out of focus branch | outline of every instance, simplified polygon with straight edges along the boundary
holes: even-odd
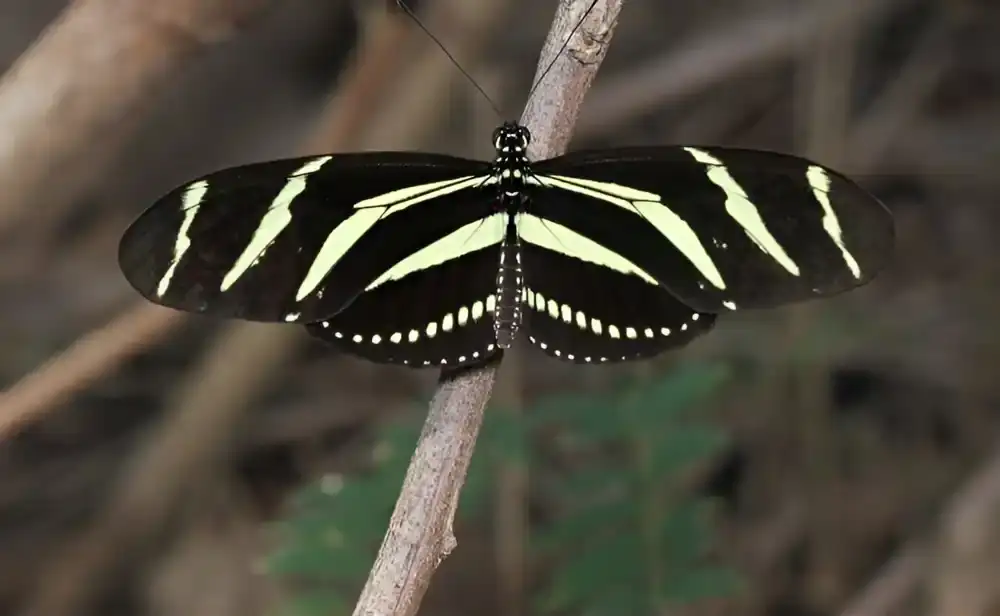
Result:
[[[101,328],[93,331],[73,343],[68,349],[21,380],[7,390],[0,392],[0,441],[52,409],[83,387],[104,376],[120,363],[154,342],[184,320],[181,313],[144,303]]]
[[[495,379],[498,362],[443,378],[442,382],[430,405],[428,416],[411,461],[384,540],[354,612],[354,616],[412,616],[416,614],[433,574],[440,563],[458,545],[453,533],[454,517],[470,460]],[[598,0],[591,13],[572,37],[564,53],[556,55],[591,4],[590,0],[562,0],[540,57],[538,75],[555,60],[551,69],[529,101],[520,121],[533,133],[530,156],[535,159],[552,157],[564,151],[569,142],[582,99],[605,56],[623,0]]]
[[[40,581],[35,597],[26,612],[27,616],[62,616],[79,612],[100,591],[104,573],[159,527],[194,479],[204,474],[225,448],[229,436],[251,402],[280,374],[280,367],[293,357],[297,346],[286,328],[239,324],[228,328],[172,399],[161,426],[154,427],[147,445],[130,465],[111,497],[111,505],[99,521],[66,549],[47,576]],[[359,56],[358,64],[327,108],[331,116],[321,121],[321,131],[329,140],[321,144],[318,137],[305,145],[305,149],[343,149],[356,140],[377,109],[372,103],[391,80],[404,56],[385,52],[398,47],[406,30],[399,27],[398,18],[387,17],[376,25]],[[99,367],[88,372],[80,369],[64,391],[81,388],[130,354],[113,344],[107,344],[89,355]],[[25,385],[18,399],[58,401],[35,388],[47,379],[58,379],[58,375],[37,375]],[[180,319],[163,320],[143,332],[151,338],[164,335]],[[134,313],[139,316],[151,310],[168,312],[142,304]],[[65,368],[66,362],[54,361],[48,370]],[[126,322],[143,321],[139,317],[126,316]],[[48,408],[34,404],[35,415]]]
[[[841,616],[890,616],[908,614],[907,607],[923,582],[931,581],[931,609],[926,613],[943,616],[992,616],[1000,605],[1000,591],[997,582],[997,572],[1000,568],[1000,443],[993,455],[952,497],[944,508],[937,543],[933,545],[921,536],[910,541],[847,606]]]
[[[995,616],[1000,610],[1000,508],[1000,443],[993,457],[958,492],[943,517],[942,529],[937,542],[938,556],[934,563],[931,609],[928,613],[937,616]]]
[[[93,161],[110,160],[107,150],[120,146],[123,122],[155,94],[169,75],[187,64],[191,56],[211,45],[228,39],[246,22],[262,13],[271,0],[83,0],[72,3],[0,81],[0,184],[4,196],[0,203],[0,233],[8,229],[31,207],[46,207],[75,198],[100,173]]]
[[[914,52],[898,72],[896,78],[886,86],[864,115],[855,122],[848,140],[849,160],[842,170],[846,172],[870,172],[896,143],[901,133],[914,127],[920,112],[941,82],[949,63],[950,48],[946,43],[952,30],[945,25],[935,25],[920,40]]]
[[[642,67],[602,83],[589,99],[577,131],[578,136],[591,136],[609,131],[619,125],[653,109],[674,103],[745,71],[789,58],[801,50],[801,42],[821,32],[835,33],[858,27],[861,23],[875,19],[895,6],[898,0],[853,0],[849,2],[832,2],[820,0],[812,2],[797,2],[794,11],[781,3],[774,11],[735,18],[733,24],[722,27],[687,43]]]
[[[915,540],[890,560],[878,573],[875,577],[849,604],[840,616],[903,616],[905,607],[912,598],[924,576],[929,553],[926,545],[921,541]]]

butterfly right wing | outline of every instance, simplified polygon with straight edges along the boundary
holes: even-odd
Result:
[[[129,283],[151,302],[180,310],[214,316],[260,321],[308,323],[319,321],[338,313],[379,276],[403,260],[453,232],[488,217],[492,207],[491,191],[482,185],[489,177],[489,163],[441,155],[410,153],[363,153],[306,157],[247,165],[216,172],[171,191],[144,212],[126,231],[119,246],[119,264]]]
[[[559,228],[550,224],[532,224],[530,215],[521,219],[521,229],[527,237],[522,243],[526,286],[523,301],[528,342],[549,355],[565,361],[586,364],[611,363],[648,358],[672,349],[681,348],[712,329],[717,315],[692,310],[660,286],[635,276],[587,261],[574,258],[545,246],[559,246]]]
[[[806,159],[774,152],[718,147],[669,146],[620,148],[612,150],[572,153],[537,163],[529,180],[534,216],[565,228],[562,240],[579,235],[598,247],[597,252],[633,273],[659,283],[683,303],[700,312],[717,313],[740,309],[767,308],[842,293],[870,282],[891,260],[895,235],[892,215],[879,200],[842,174]],[[579,254],[566,243],[572,257],[602,260],[592,254]]]

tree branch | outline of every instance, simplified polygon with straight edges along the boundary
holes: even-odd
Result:
[[[108,151],[121,144],[122,123],[163,85],[165,76],[186,65],[190,57],[207,46],[228,39],[245,22],[263,13],[271,0],[91,0],[72,3],[0,81],[0,182],[5,194],[0,206],[0,231],[9,226],[35,204],[74,199],[82,187],[99,174],[93,161],[109,160]]]
[[[801,49],[801,42],[821,31],[842,32],[881,17],[899,4],[899,0],[858,0],[850,2],[797,2],[794,12],[781,3],[771,13],[754,9],[753,16],[738,16],[733,22],[699,35],[676,49],[631,71],[607,80],[596,88],[576,132],[587,137],[606,133],[623,123],[651,110],[674,104],[736,75],[770,63],[787,59]]]
[[[354,616],[413,616],[417,611],[436,568],[457,544],[452,529],[456,507],[481,424],[485,407],[489,400],[499,362],[452,375],[443,375],[415,450],[382,545],[354,612]],[[553,60],[590,5],[592,0],[562,0],[541,54],[537,76],[551,64],[551,68],[526,106],[521,121],[533,133],[529,154],[535,159],[552,157],[566,150],[584,96],[605,55],[623,0],[598,0],[585,21],[573,35],[564,53]]]
[[[841,612],[841,616],[886,616],[890,614],[904,614],[908,605],[919,591],[922,583],[929,587],[929,598],[925,599],[928,614],[954,615],[991,614],[990,608],[999,605],[1000,595],[995,584],[997,565],[1000,559],[1000,442],[992,454],[955,492],[944,506],[938,526],[936,540],[930,541],[924,536],[914,537],[885,565],[873,579]]]
[[[124,313],[106,325],[88,333],[77,340],[68,348],[5,390],[0,391],[0,441],[10,437],[24,426],[36,421],[84,387],[113,371],[121,363],[156,342],[184,322],[183,314],[143,302],[135,308]]]

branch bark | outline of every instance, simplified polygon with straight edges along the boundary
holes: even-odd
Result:
[[[440,563],[457,545],[453,532],[454,514],[499,363],[442,377],[439,388],[431,402],[427,419],[414,453],[382,545],[354,612],[354,616],[412,616],[416,614],[434,572]],[[562,0],[540,56],[537,75],[549,69],[526,105],[521,121],[533,133],[529,154],[534,159],[553,157],[566,150],[583,99],[606,53],[623,0],[597,0],[585,20],[581,21],[592,0]],[[568,39],[564,52],[559,52]]]
[[[110,160],[108,150],[120,146],[123,123],[165,83],[165,77],[187,64],[192,55],[229,38],[248,21],[264,12],[272,0],[87,0],[72,3],[0,81],[0,184],[5,194],[0,206],[0,232],[14,223],[33,205],[74,198],[99,172],[93,161]]]

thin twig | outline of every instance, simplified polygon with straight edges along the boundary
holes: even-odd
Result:
[[[937,543],[937,552],[933,564],[929,614],[936,616],[994,616],[1000,608],[1000,587],[997,583],[1000,569],[1000,442],[998,442],[991,457],[956,493],[943,516]]]
[[[704,35],[623,76],[609,79],[596,88],[578,127],[578,135],[588,137],[603,133],[652,109],[675,103],[745,71],[789,58],[800,50],[800,41],[821,31],[837,32],[857,27],[863,23],[877,18],[893,8],[899,0],[859,0],[848,2],[831,2],[821,0],[802,4],[791,12],[783,3],[773,12],[736,17],[733,22]]]
[[[841,613],[841,616],[886,616],[905,613],[901,610],[912,597],[923,579],[930,551],[923,541],[916,540],[909,543],[884,566],[875,577],[848,605]]]
[[[166,76],[186,65],[195,53],[231,37],[247,21],[261,14],[271,0],[91,0],[72,3],[0,81],[0,182],[4,196],[0,203],[0,232],[7,228],[32,207],[46,207],[75,198],[100,172],[94,161],[110,161],[107,150],[121,146],[121,121],[143,106],[165,81]]]
[[[414,453],[382,545],[354,612],[354,616],[413,616],[417,611],[436,568],[457,544],[453,534],[453,522],[460,492],[495,379],[498,362],[449,377],[444,377],[431,403],[427,419]],[[606,53],[623,0],[598,0],[595,6],[525,108],[521,121],[533,133],[530,156],[536,159],[554,156],[566,150],[583,97]],[[591,0],[564,0],[560,5],[540,57],[538,74],[547,67],[590,5]]]
[[[844,172],[870,172],[893,146],[900,133],[915,126],[915,120],[941,82],[949,63],[950,48],[945,44],[953,30],[946,25],[935,24],[920,40],[911,56],[899,70],[895,79],[885,87],[863,116],[856,121],[848,138],[849,162],[850,168],[840,167]]]
[[[840,616],[883,616],[906,613],[905,608],[918,592],[922,583],[936,573],[939,579],[933,580],[929,613],[946,615],[967,614],[987,614],[986,605],[1000,597],[995,584],[1000,530],[1000,442],[990,457],[956,490],[943,509],[940,520],[937,544],[920,535],[911,539],[848,604]],[[951,585],[955,582],[972,581],[970,585]]]
[[[85,386],[106,375],[122,362],[151,345],[185,320],[180,313],[144,303],[120,316],[107,325],[91,332],[76,341],[65,351],[31,373],[0,394],[0,441],[27,424],[32,423]]]

